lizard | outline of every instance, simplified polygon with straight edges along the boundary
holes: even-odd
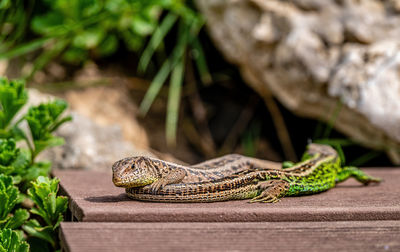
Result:
[[[228,167],[238,163],[239,159],[245,168],[238,171],[230,171],[220,178],[204,178],[200,181],[196,181],[193,177],[187,178],[186,181],[180,180],[175,181],[167,180],[171,183],[157,183],[156,179],[149,183],[136,186],[125,186],[127,195],[133,199],[145,201],[168,202],[211,202],[242,199],[250,199],[250,202],[260,202],[271,203],[278,202],[283,196],[297,196],[322,192],[334,187],[337,184],[351,177],[366,185],[372,182],[379,183],[381,179],[369,176],[362,171],[355,167],[342,167],[340,159],[336,151],[330,146],[315,144],[310,144],[305,155],[308,158],[304,161],[285,169],[278,167],[276,163],[245,157],[240,155],[233,158],[229,155],[222,158],[221,162],[225,161]],[[206,162],[199,165],[207,164],[214,169],[218,169]],[[207,166],[201,166],[206,170]]]
[[[115,186],[128,188],[135,187],[140,187],[149,185],[152,191],[155,192],[169,184],[214,181],[238,173],[246,171],[253,167],[267,167],[279,169],[281,163],[270,161],[257,159],[236,154],[231,154],[213,159],[191,166],[186,166],[154,158],[142,156],[132,157],[125,158],[114,163],[112,167],[113,175],[113,182]]]

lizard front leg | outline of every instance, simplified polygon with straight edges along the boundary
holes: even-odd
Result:
[[[176,169],[172,170],[150,185],[150,189],[152,193],[155,193],[161,189],[165,186],[169,184],[173,184],[181,182],[186,175],[186,171],[183,169]]]
[[[257,196],[250,200],[250,203],[258,202],[269,203],[274,203],[279,202],[280,198],[284,197],[286,193],[289,189],[289,182],[282,180],[270,180],[266,181],[262,181],[258,183],[258,190],[262,192]]]

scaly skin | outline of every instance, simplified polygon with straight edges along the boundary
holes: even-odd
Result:
[[[380,182],[380,179],[371,177],[354,167],[341,167],[339,158],[335,150],[328,146],[313,144],[308,146],[307,154],[311,158],[292,167],[284,169],[270,166],[260,160],[243,157],[235,159],[229,159],[229,155],[221,159],[231,160],[226,162],[224,168],[237,164],[238,160],[242,160],[244,168],[239,171],[226,170],[225,176],[214,179],[215,178],[203,179],[200,183],[190,177],[186,182],[182,180],[178,183],[169,183],[161,186],[156,182],[163,179],[155,180],[152,184],[145,186],[142,185],[133,187],[128,184],[126,191],[129,197],[138,200],[164,202],[210,202],[243,199],[251,199],[251,202],[263,202],[270,203],[279,201],[283,196],[295,196],[318,193],[333,188],[336,184],[345,180],[350,177],[353,177],[362,183],[366,185],[372,182]],[[214,165],[212,169],[218,169]],[[157,184],[156,188],[153,184]]]
[[[261,169],[280,169],[280,163],[255,159],[235,154],[228,155],[191,166],[185,166],[147,157],[131,157],[123,159],[115,163],[112,168],[113,172],[113,181],[116,186],[125,188],[140,187],[147,185],[155,192],[169,184],[203,182],[208,182],[218,180],[250,169],[258,167]]]

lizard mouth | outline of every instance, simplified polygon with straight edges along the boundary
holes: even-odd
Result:
[[[150,184],[154,182],[156,180],[151,178],[145,179],[136,179],[128,178],[122,179],[116,176],[113,176],[113,182],[115,186],[120,187],[126,188],[139,187],[145,186]]]
[[[124,187],[125,185],[125,184],[120,178],[113,176],[113,182],[115,186],[120,187]]]

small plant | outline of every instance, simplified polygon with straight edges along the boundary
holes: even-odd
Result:
[[[23,137],[28,145],[32,154],[32,160],[42,151],[47,148],[64,144],[64,139],[59,137],[55,137],[52,133],[61,125],[65,122],[72,120],[73,119],[69,116],[60,119],[60,116],[64,111],[67,107],[67,103],[61,100],[56,100],[46,104],[41,104],[38,106],[30,108],[25,118],[29,126],[31,134],[33,141],[33,145],[29,144],[29,140],[24,134]]]
[[[25,87],[24,82],[17,80],[13,80],[9,81],[5,78],[0,78],[0,103],[1,107],[0,112],[0,138],[7,138],[12,137],[12,132],[13,128],[11,124],[10,126],[12,120],[15,116],[18,111],[25,105],[28,100],[28,96]]]
[[[57,230],[59,224],[63,219],[63,215],[67,207],[67,197],[57,196],[59,179],[51,179],[47,177],[51,166],[50,162],[36,160],[37,155],[42,151],[51,147],[63,144],[65,140],[52,134],[62,124],[72,119],[70,116],[61,117],[67,106],[66,102],[57,100],[30,107],[27,113],[16,118],[19,111],[26,103],[28,98],[24,82],[0,78],[0,190],[0,226],[2,238],[0,245],[0,251],[23,251],[27,251],[29,247],[23,240],[23,230],[28,234],[28,242],[31,237],[36,237],[51,245],[52,250],[58,249]],[[30,210],[31,216],[27,209],[22,208],[21,203],[25,200],[31,200],[36,206]],[[16,141],[24,141],[28,148],[18,148]],[[29,130],[25,131],[20,126],[25,121]],[[43,249],[47,247],[46,243],[40,245]]]
[[[6,229],[1,229],[0,232],[0,252],[25,252],[29,251],[29,244],[25,241],[23,241],[22,236],[21,234],[8,228]]]
[[[39,176],[35,182],[32,182],[32,187],[28,189],[28,194],[35,204],[36,207],[30,210],[31,213],[40,216],[46,225],[42,227],[36,219],[29,220],[22,228],[30,235],[47,241],[51,244],[53,248],[57,248],[57,238],[55,230],[63,219],[63,214],[67,208],[68,201],[67,197],[57,196],[59,179],[50,179],[47,177]]]
[[[21,199],[19,190],[13,183],[12,177],[0,174],[0,202],[2,203],[0,206],[0,229],[8,228],[15,229],[19,228],[29,217],[28,211],[24,209],[18,209],[12,214],[13,209],[14,209],[16,204],[20,203]]]

